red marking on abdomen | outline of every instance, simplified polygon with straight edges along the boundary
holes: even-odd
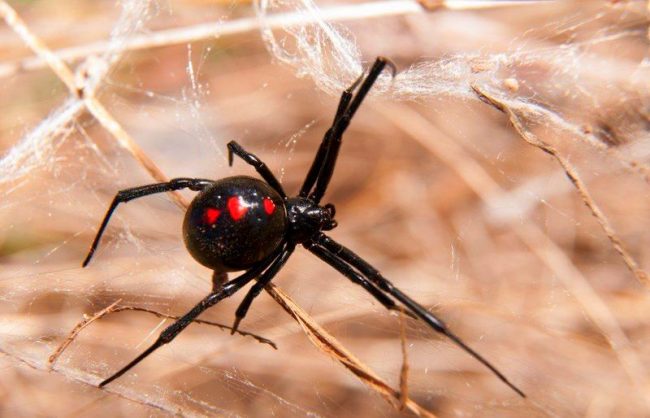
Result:
[[[263,200],[263,204],[265,212],[269,215],[271,215],[274,211],[276,207],[275,203],[269,198],[267,197],[266,196]]]
[[[217,220],[221,213],[221,211],[215,208],[207,207],[209,208],[206,208],[203,214],[203,222],[208,225],[212,225],[216,223]]]
[[[232,219],[236,221],[240,220],[246,213],[248,211],[248,207],[244,205],[240,196],[233,196],[228,199],[227,204],[228,209]]]

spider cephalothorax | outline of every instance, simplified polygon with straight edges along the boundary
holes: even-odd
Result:
[[[207,308],[232,295],[251,281],[255,281],[237,309],[233,332],[245,316],[253,301],[284,265],[297,246],[301,245],[355,283],[361,286],[387,309],[403,309],[413,317],[421,320],[437,332],[442,333],[488,368],[523,398],[524,394],[490,363],[461,340],[438,318],[398,289],[377,270],[350,250],[322,233],[336,227],[335,210],[333,204],[319,205],[333,174],[343,135],[351,120],[374,83],[387,65],[395,72],[394,66],[388,60],[379,57],[365,77],[361,77],[347,90],[343,92],[332,125],[325,135],[298,195],[289,198],[273,174],[262,161],[233,141],[228,144],[230,165],[236,155],[255,168],[264,181],[244,176],[231,177],[216,181],[204,179],[180,178],[164,183],[153,184],[120,191],[114,199],[106,214],[83,265],[87,265],[93,255],[104,229],[117,205],[146,195],[188,188],[198,193],[187,210],[183,227],[184,239],[188,250],[195,259],[215,272],[213,290],[185,315],[165,329],[151,346],[127,365],[101,383],[100,387],[106,385],[129,370],[159,347],[170,342]],[[227,282],[226,272],[246,270],[243,274]]]
[[[287,199],[287,208],[289,228],[288,234],[288,238],[297,243],[302,243],[307,241],[320,231],[326,231],[334,229],[337,225],[336,221],[333,219],[335,212],[333,205],[320,206],[316,204],[309,198],[295,197]]]

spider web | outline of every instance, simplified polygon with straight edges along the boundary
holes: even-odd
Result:
[[[393,59],[399,71],[395,77],[383,75],[350,127],[327,199],[336,204],[340,227],[331,234],[378,267],[399,287],[448,321],[452,329],[491,361],[530,396],[522,401],[459,349],[415,321],[407,321],[409,392],[412,401],[437,415],[522,416],[614,415],[647,416],[650,406],[646,341],[650,332],[647,317],[649,114],[647,3],[642,1],[536,2],[506,7],[504,2],[432,2],[430,12],[409,1],[336,4],[301,1],[261,1],[257,3],[151,2],[130,1],[59,4],[47,0],[9,3],[0,2],[0,12],[8,24],[2,29],[0,169],[3,267],[0,279],[0,362],[3,367],[0,415],[155,415],[159,414],[249,416],[397,416],[402,414],[311,343],[299,327],[267,294],[257,299],[242,327],[277,342],[278,351],[251,339],[197,323],[102,392],[92,387],[141,352],[169,322],[141,312],[114,313],[91,324],[78,335],[48,374],[48,357],[81,319],[117,302],[173,315],[182,314],[210,291],[210,273],[188,257],[179,234],[183,213],[176,202],[193,194],[156,195],[119,208],[93,262],[85,270],[79,267],[105,209],[117,190],[179,176],[216,178],[251,173],[250,166],[225,164],[225,144],[233,138],[266,161],[290,192],[298,188],[332,116],[339,96],[379,54]],[[274,281],[328,331],[394,388],[399,386],[401,361],[399,317],[386,311],[367,294],[300,250]],[[213,308],[201,318],[230,323],[240,295]],[[56,66],[59,56],[71,70]]]

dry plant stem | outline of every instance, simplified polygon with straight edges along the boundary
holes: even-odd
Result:
[[[623,368],[650,409],[650,394],[647,389],[650,385],[646,368],[612,312],[567,255],[541,230],[533,224],[518,224],[513,227],[513,231],[524,243],[554,274],[573,295],[602,334],[618,358]],[[489,202],[494,196],[506,193],[487,171],[456,143],[450,139],[425,118],[415,111],[402,106],[380,106],[379,109],[383,117],[391,121],[411,137],[433,153],[461,178],[484,202]]]
[[[406,329],[406,317],[404,308],[401,307],[399,316],[400,320],[400,336],[402,355],[402,365],[400,375],[400,410],[404,409],[408,400],[408,379],[409,369],[407,348]]]
[[[536,3],[542,3],[556,0],[417,0],[423,8],[430,12],[440,9],[463,10],[485,9],[521,5],[528,5]]]
[[[590,210],[606,234],[615,250],[619,253],[628,268],[635,276],[640,283],[648,289],[650,289],[650,280],[647,273],[642,269],[627,250],[622,241],[610,223],[608,219],[594,200],[575,168],[552,146],[540,140],[524,126],[525,115],[519,113],[497,98],[493,95],[476,85],[472,85],[473,90],[477,93],[482,100],[508,115],[511,123],[521,138],[531,145],[538,148],[552,156],[560,165],[576,189],[580,197],[584,203]]]
[[[81,331],[90,324],[104,316],[117,306],[122,301],[119,299],[105,308],[97,312],[91,316],[85,318],[74,327],[62,344],[61,343],[48,359],[50,370],[60,356],[74,340]]]
[[[84,99],[86,106],[90,112],[104,128],[108,130],[117,140],[119,144],[127,150],[144,168],[157,182],[168,182],[169,179],[148,156],[113,117],[106,109],[93,95]],[[167,193],[172,197],[179,207],[186,209],[190,203],[178,192],[172,191]]]
[[[590,130],[585,130],[585,126],[578,126],[564,119],[556,113],[540,105],[529,102],[516,99],[510,100],[502,98],[501,103],[513,110],[517,110],[533,114],[540,119],[544,120],[557,129],[568,133],[574,136],[582,142],[600,151],[606,152],[621,163],[626,170],[641,176],[645,182],[650,183],[650,165],[637,160],[630,159],[622,154],[620,150],[607,145],[602,139],[597,136]],[[517,54],[513,54],[512,59],[517,60]]]
[[[289,299],[286,295],[273,285],[268,285],[267,289],[278,303],[300,324],[316,347],[337,360],[356,375],[371,388],[377,391],[393,404],[399,400],[399,392],[393,389],[384,382],[371,370],[348,352],[335,338],[327,333],[310,318],[308,314]],[[94,97],[92,91],[80,90],[75,86],[73,76],[72,82],[68,83],[64,80],[75,97],[82,97],[89,110],[106,129],[113,134],[117,141],[133,155],[156,180],[163,182],[169,180],[149,157],[145,154],[113,117]],[[26,44],[31,47],[36,54],[43,57],[57,75],[68,80],[72,73],[59,57],[55,56],[37,37],[33,35],[19,18],[15,12],[4,0],[0,0],[0,12],[7,22],[23,39]],[[433,415],[409,399],[405,405],[419,416],[433,417]],[[187,207],[187,202],[177,193],[171,192],[180,206]],[[56,69],[66,68],[60,74]],[[23,362],[27,361],[19,358]]]
[[[159,318],[166,319],[177,320],[181,317],[164,314],[154,310],[150,309],[126,305],[127,306],[118,306],[122,299],[118,300],[105,308],[86,318],[77,324],[69,334],[65,341],[55,350],[48,360],[51,368],[60,356],[75,339],[82,330],[92,323],[104,317],[109,314],[127,311],[133,311],[149,313]],[[242,330],[235,330],[236,333],[243,336],[249,336],[261,343],[267,344],[277,350],[277,345],[272,341],[259,335]],[[232,330],[232,327],[217,322],[195,319],[193,323],[208,325],[217,327],[223,330]]]
[[[316,18],[299,13],[280,13],[266,17],[265,23],[256,17],[249,17],[218,23],[213,22],[185,27],[154,32],[145,35],[135,36],[125,43],[124,50],[135,50],[190,43],[208,39],[213,39],[226,35],[231,35],[260,30],[262,25],[267,25],[272,28],[280,28],[288,25],[313,23]],[[422,7],[415,0],[390,1],[369,2],[352,5],[336,6],[322,9],[318,17],[328,21],[335,21],[358,20],[385,16],[423,13]],[[54,56],[60,60],[71,61],[106,52],[109,47],[109,42],[99,42],[90,44],[53,51]],[[0,66],[0,77],[11,75],[21,70],[31,70],[45,67],[48,63],[44,58],[40,56],[27,58]]]
[[[189,43],[223,36],[258,31],[263,23],[257,17],[248,17],[230,21],[217,23],[213,22],[172,29],[163,30],[133,37],[124,44],[123,50],[136,50]],[[319,17],[326,21],[344,21],[422,13],[424,3],[412,0],[391,0],[387,1],[369,2],[350,5],[342,5],[320,9]],[[461,9],[488,8],[515,5],[515,4],[528,5],[549,0],[490,1],[482,0],[471,2],[437,0],[435,9]],[[109,48],[109,42],[98,42],[89,44],[52,51],[53,56],[60,60],[71,61],[105,53]],[[35,56],[0,65],[0,77],[10,76],[18,72],[39,69],[49,65],[45,56]],[[313,24],[315,17],[296,13],[279,13],[267,17],[265,24],[273,29],[295,24]]]
[[[74,77],[70,71],[65,65],[61,65],[61,61],[35,36],[30,32],[25,24],[15,11],[4,0],[0,0],[0,15],[5,21],[37,55],[38,58],[44,66],[48,64],[57,75],[71,91],[75,89],[74,82]],[[42,137],[46,140],[51,140],[66,129],[71,122],[83,112],[84,108],[83,104],[75,95],[74,99],[66,101],[54,115],[53,119],[48,119],[40,124],[22,139],[21,143],[30,143]]]
[[[164,319],[178,320],[181,317],[161,313],[151,309],[127,305],[125,306],[117,306],[108,313],[116,313],[126,311],[133,311],[149,313],[159,318]],[[266,344],[277,350],[277,344],[271,340],[256,334],[243,330],[237,329],[234,333],[244,336],[249,336],[261,343]],[[227,330],[232,331],[232,327],[221,323],[198,319],[194,319],[192,323],[207,325],[217,327],[223,330]]]
[[[44,63],[52,69],[61,80],[71,91],[75,90],[74,75],[66,65],[47,48],[45,44],[28,29],[24,22],[13,9],[3,0],[0,3],[0,15],[5,21],[21,38],[26,45],[38,56],[42,59]]]
[[[4,0],[0,0],[0,14],[6,22],[34,52],[38,56],[42,57],[44,61],[66,85],[73,97],[84,102],[88,110],[104,128],[108,130],[118,141],[120,145],[126,149],[138,160],[154,179],[161,183],[169,180],[156,165],[95,97],[93,84],[87,87],[86,83],[82,86],[76,85],[73,73],[62,60],[58,57],[37,37],[31,32],[17,14]],[[180,207],[187,207],[188,204],[179,192],[171,191],[170,195]],[[75,112],[73,118],[79,114]],[[95,82],[95,86],[99,84]]]
[[[305,311],[292,301],[290,297],[272,283],[264,288],[284,310],[297,321],[314,346],[331,357],[349,370],[371,389],[377,392],[398,409],[402,401],[409,410],[418,416],[431,418],[436,416],[408,398],[402,400],[400,391],[392,388],[350,352],[330,334],[316,323]]]

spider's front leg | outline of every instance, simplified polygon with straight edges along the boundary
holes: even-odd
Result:
[[[334,122],[325,135],[320,149],[317,154],[301,189],[300,195],[304,197],[315,183],[313,191],[309,194],[309,198],[318,204],[324,195],[333,174],[340,147],[342,142],[342,137],[356,112],[380,75],[386,67],[390,68],[394,77],[396,70],[394,64],[384,57],[378,57],[359,86],[355,95],[350,98],[349,91],[344,92]],[[359,81],[357,81],[350,90],[354,90],[354,88]]]
[[[317,179],[323,162],[326,156],[331,143],[332,128],[331,126],[326,132],[303,183],[299,195],[301,197],[307,197],[310,191]],[[350,87],[343,92],[340,98],[336,113],[332,122],[332,126],[334,125],[347,109],[353,96],[353,92],[363,79],[364,74],[362,74]]]
[[[214,183],[213,180],[188,178],[177,178],[164,183],[159,183],[136,187],[122,190],[117,193],[108,209],[86,257],[81,266],[86,267],[90,261],[93,255],[113,213],[120,203],[125,203],[138,198],[153,194],[179,190],[188,188],[194,191],[200,191]]]

